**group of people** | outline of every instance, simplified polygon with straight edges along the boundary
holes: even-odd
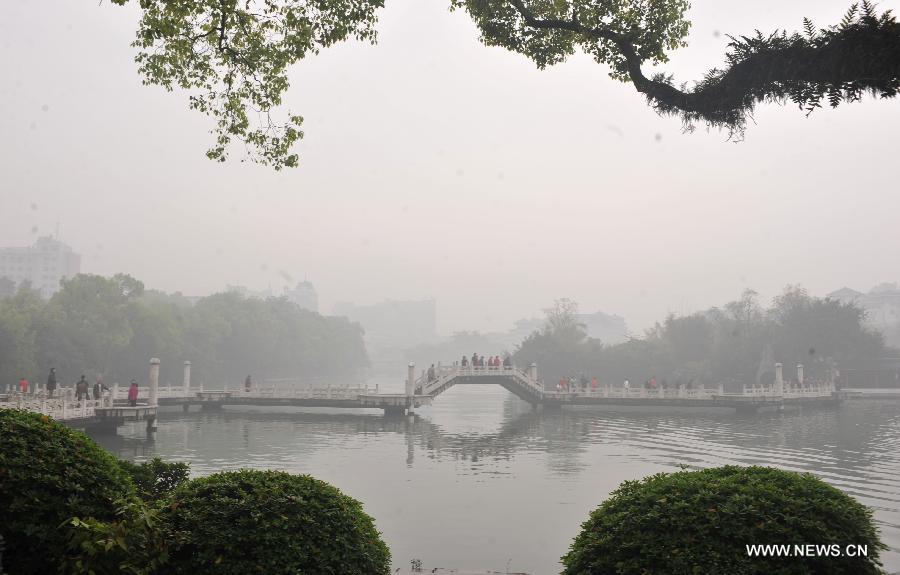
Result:
[[[591,389],[596,389],[599,385],[597,377],[593,377],[589,380],[585,373],[581,373],[577,379],[573,376],[561,378],[557,385],[557,390],[560,391],[573,392],[578,390],[587,391],[589,385]]]
[[[77,401],[88,400],[90,399],[99,400],[103,397],[104,392],[110,391],[110,387],[106,386],[101,375],[98,375],[92,389],[84,374],[82,374],[79,380],[74,383],[75,395]],[[55,367],[52,367],[47,378],[46,387],[47,397],[54,397],[59,386],[59,382]],[[31,393],[37,394],[38,389],[30,383],[26,377],[22,377],[18,383],[18,391],[23,395]],[[132,379],[130,385],[128,393],[128,398],[130,406],[136,406],[136,402],[138,397],[139,388],[136,380]]]
[[[512,367],[511,359],[509,355],[504,356],[501,360],[500,355],[490,356],[486,360],[484,356],[480,356],[476,353],[472,353],[471,361],[464,355],[463,355],[460,363],[461,367],[466,368],[470,366],[476,368],[484,368],[495,369],[501,367]]]

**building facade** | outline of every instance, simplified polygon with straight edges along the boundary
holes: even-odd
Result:
[[[876,286],[864,293],[846,287],[828,294],[827,297],[846,303],[854,303],[866,312],[866,322],[869,326],[882,332],[888,345],[900,348],[900,286],[896,283],[885,283]]]
[[[50,236],[46,236],[37,239],[33,246],[21,247],[0,247],[0,276],[12,281],[19,288],[23,283],[38,291],[43,298],[49,298],[60,289],[60,281],[72,277],[80,272],[81,264],[81,256],[73,251],[71,247]]]
[[[284,287],[284,296],[290,301],[303,309],[314,312],[318,312],[318,296],[314,286],[310,281],[304,281],[299,283],[293,288]]]

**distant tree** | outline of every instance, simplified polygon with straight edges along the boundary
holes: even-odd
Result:
[[[636,338],[617,345],[604,345],[587,337],[575,319],[573,303],[563,299],[548,311],[546,327],[529,335],[516,349],[515,360],[521,364],[536,362],[547,379],[582,371],[595,375],[604,381],[619,384],[625,379],[641,382],[651,377],[675,383],[693,382],[698,385],[724,385],[732,391],[739,391],[742,385],[773,381],[775,361],[783,362],[788,378],[797,363],[804,363],[808,377],[825,377],[830,369],[882,356],[887,352],[882,336],[865,325],[865,312],[854,305],[810,296],[801,288],[788,286],[769,309],[762,309],[755,291],[746,290],[738,300],[727,303],[724,307],[682,317],[671,315],[648,331],[644,338]]]
[[[853,304],[830,299],[822,299],[809,296],[805,290],[797,286],[788,286],[781,295],[776,298],[770,313],[774,326],[774,347],[777,360],[789,364],[804,363],[807,368],[806,373],[819,376],[834,363],[840,365],[881,356],[886,351],[883,336],[865,325],[865,311]]]
[[[83,373],[89,377],[102,374],[108,382],[136,380],[145,382],[150,357],[162,358],[161,381],[180,381],[182,360],[192,360],[194,381],[241,381],[249,372],[257,377],[355,376],[368,362],[360,326],[343,318],[327,317],[302,309],[283,298],[249,299],[233,293],[209,296],[192,306],[181,297],[145,292],[142,282],[121,273],[110,278],[81,274],[63,282],[60,290],[47,303],[26,286],[13,297],[0,299],[0,379],[4,386],[23,377],[43,379],[51,366],[56,367],[62,383],[71,383]]]
[[[16,293],[16,283],[11,279],[5,276],[0,276],[0,298],[10,297]]]
[[[544,310],[545,322],[541,329],[535,331],[524,339],[516,349],[513,358],[518,365],[527,365],[533,362],[537,364],[547,383],[554,378],[572,374],[574,370],[583,369],[591,350],[599,348],[599,342],[589,339],[584,325],[578,319],[578,306],[576,302],[566,297],[555,301],[553,306]]]
[[[13,383],[24,377],[32,379],[38,376],[38,338],[41,322],[41,314],[44,304],[38,293],[26,286],[11,297],[0,299],[0,388],[4,388],[6,384]]]
[[[689,129],[699,122],[740,133],[758,102],[791,102],[811,113],[824,99],[832,106],[859,100],[865,91],[887,99],[896,96],[900,85],[900,26],[888,10],[879,15],[867,0],[852,6],[839,24],[818,30],[806,19],[801,33],[778,32],[731,38],[724,69],[712,69],[693,88],[675,86],[673,77],[662,73],[647,78],[642,65],[666,63],[669,51],[685,46],[690,24],[685,16],[688,0],[625,0],[616,2],[588,0],[450,0],[452,8],[468,11],[481,33],[481,42],[523,54],[542,68],[561,62],[579,49],[609,68],[611,78],[632,83],[658,113],[679,115]],[[179,2],[141,0],[142,15],[134,45],[140,50],[136,58],[144,83],[191,90],[190,107],[215,118],[215,144],[206,153],[212,160],[225,161],[232,139],[243,141],[252,160],[280,169],[299,165],[291,146],[302,137],[300,116],[290,114],[283,124],[271,117],[289,86],[287,68],[301,58],[349,38],[375,42],[376,11],[383,6],[383,0],[186,0]],[[113,0],[123,6],[130,0]]]

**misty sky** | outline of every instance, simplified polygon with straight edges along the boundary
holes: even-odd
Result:
[[[440,331],[506,329],[515,319],[536,315],[557,297],[572,297],[588,312],[599,310],[624,315],[635,333],[669,312],[691,312],[734,299],[748,286],[770,299],[787,283],[799,283],[818,296],[845,285],[860,289],[900,278],[900,200],[897,171],[900,102],[872,100],[815,113],[808,119],[793,107],[762,106],[742,143],[730,143],[721,132],[682,133],[679,119],[657,117],[630,85],[614,82],[584,55],[542,72],[522,56],[480,45],[472,22],[440,0],[390,0],[381,15],[379,45],[342,44],[294,67],[288,106],[305,117],[300,169],[275,173],[268,168],[235,162],[221,165],[205,159],[211,121],[187,109],[187,95],[141,85],[132,57],[138,10],[85,0],[7,0],[0,21],[0,245],[25,245],[60,224],[61,239],[82,253],[85,273],[131,273],[153,288],[202,296],[234,283],[281,292],[287,275],[315,282],[325,313],[338,301],[436,298]],[[721,63],[728,35],[800,27],[803,15],[820,25],[837,23],[850,1],[697,0],[689,14],[693,24],[689,47],[675,53],[666,68],[684,82]]]

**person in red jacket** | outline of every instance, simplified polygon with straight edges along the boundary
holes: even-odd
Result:
[[[128,399],[130,407],[136,407],[136,403],[138,398],[139,389],[136,380],[132,379],[130,387],[128,391]]]
[[[20,379],[19,383],[19,387],[22,394],[26,394],[29,388],[29,384],[28,379],[24,377]]]

